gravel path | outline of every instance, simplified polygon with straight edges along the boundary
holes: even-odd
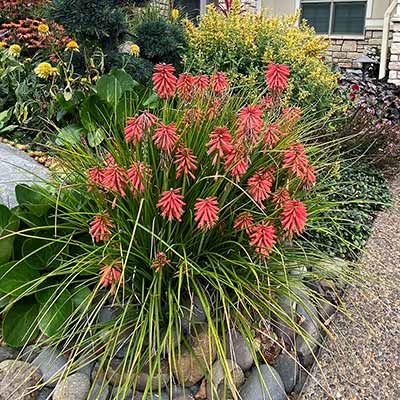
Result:
[[[336,340],[327,340],[312,374],[314,379],[310,378],[303,391],[302,400],[331,400],[335,399],[350,400],[400,400],[400,177],[391,185],[395,206],[381,213],[375,221],[373,234],[369,240],[362,261],[363,267],[371,277],[365,289],[355,288],[350,290],[345,301],[348,308],[351,320],[343,315],[335,317],[331,328]]]

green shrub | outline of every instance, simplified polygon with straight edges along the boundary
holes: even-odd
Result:
[[[336,93],[338,86],[337,80],[338,76],[331,72],[331,68],[323,59],[323,54],[329,44],[325,37],[315,34],[314,30],[305,25],[297,26],[298,16],[270,17],[265,14],[258,15],[240,12],[239,2],[235,1],[231,10],[226,16],[216,10],[214,6],[209,6],[207,14],[201,17],[197,25],[189,21],[185,22],[188,39],[189,49],[185,58],[187,68],[196,73],[211,73],[216,69],[227,72],[232,82],[237,85],[244,85],[264,82],[265,66],[269,63],[281,63],[289,65],[292,71],[288,89],[283,101],[295,103],[303,108],[323,113],[332,108],[339,106],[339,98]]]
[[[54,0],[50,9],[50,16],[56,21],[62,24],[68,33],[72,35],[83,45],[89,49],[93,49],[99,46],[105,50],[115,49],[118,45],[121,36],[126,29],[125,18],[122,11],[117,5],[115,0]]]
[[[352,163],[343,161],[336,175],[330,176],[327,188],[327,200],[336,204],[336,208],[326,213],[317,226],[318,230],[307,236],[319,249],[331,255],[352,260],[357,258],[359,252],[364,246],[372,231],[372,224],[377,213],[391,204],[391,196],[386,181],[380,172],[369,164],[356,161]]]
[[[182,28],[180,25],[169,22],[161,17],[158,17],[154,19],[146,19],[137,26],[135,31],[136,35],[136,42],[140,48],[140,56],[154,63],[154,64],[162,62],[172,64],[176,67],[179,67],[182,57],[187,45],[186,39]]]

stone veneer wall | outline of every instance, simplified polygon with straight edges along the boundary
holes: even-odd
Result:
[[[392,19],[393,27],[393,39],[391,47],[391,53],[389,65],[389,82],[393,83],[400,86],[400,15]]]
[[[334,64],[344,68],[360,68],[359,64],[354,62],[354,60],[368,53],[371,48],[380,48],[382,40],[382,30],[367,30],[363,39],[331,39],[331,44],[327,51],[328,58],[331,59]]]

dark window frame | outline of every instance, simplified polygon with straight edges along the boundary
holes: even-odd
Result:
[[[316,32],[320,34],[325,34],[331,36],[352,36],[357,37],[364,36],[365,32],[366,24],[367,0],[300,0],[301,14],[301,19],[303,19],[303,6],[305,5],[328,4],[330,7],[329,15],[328,32]],[[363,26],[360,32],[334,32],[336,6],[336,4],[345,4],[349,5],[353,4],[363,5],[364,7]]]

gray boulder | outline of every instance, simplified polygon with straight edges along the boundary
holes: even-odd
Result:
[[[253,355],[249,349],[249,345],[245,338],[237,331],[233,331],[227,335],[227,358],[232,360],[236,362],[244,372],[251,368],[254,362]]]
[[[43,380],[46,385],[50,387],[55,387],[59,380],[66,366],[68,360],[58,349],[54,348],[46,348],[40,352],[38,356],[32,361],[32,365],[38,367],[43,377]]]
[[[297,378],[299,369],[299,365],[298,362],[294,356],[286,352],[282,352],[276,359],[274,363],[274,367],[279,374],[281,378],[285,388],[286,393],[291,393],[296,383]]]
[[[55,388],[53,395],[53,400],[86,400],[90,387],[90,380],[88,376],[84,374],[80,373],[76,373],[71,375],[66,378],[59,381]]]
[[[41,379],[41,375],[35,367],[23,361],[6,360],[0,363],[0,400],[10,400],[14,399],[33,400],[37,399],[38,395],[38,391],[35,388]]]
[[[243,400],[286,400],[287,398],[283,383],[277,371],[272,367],[266,364],[260,366],[260,372],[255,366],[251,371],[246,381],[240,391],[240,395]]]
[[[0,349],[0,362],[7,360],[12,360],[17,358],[18,352],[14,349],[7,346],[1,346]]]

